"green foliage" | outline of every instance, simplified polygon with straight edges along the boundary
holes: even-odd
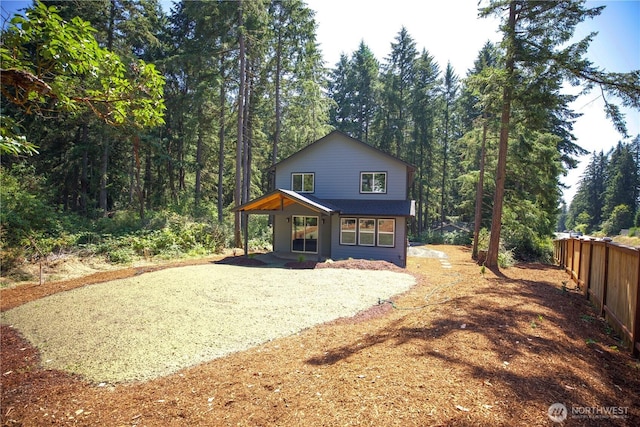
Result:
[[[0,115],[0,154],[7,154],[17,156],[23,154],[31,155],[38,154],[37,148],[33,143],[29,142],[23,134],[23,130],[13,118],[2,115]]]
[[[0,167],[0,204],[2,208],[0,212],[0,234],[3,246],[16,246],[32,235],[44,235],[53,233],[58,229],[57,212],[48,204],[45,196],[46,190],[41,179],[35,176],[33,169],[22,165],[18,165],[8,172],[5,167]]]
[[[513,248],[507,250],[505,243],[501,241],[498,254],[498,266],[501,268],[507,268],[511,267],[517,263],[517,262]],[[486,252],[488,249],[490,237],[490,233],[486,228],[482,228],[479,233],[478,242],[478,250]]]
[[[440,231],[434,230],[429,230],[417,236],[412,236],[409,240],[430,244],[466,245],[470,245],[472,238],[471,232],[462,231],[458,231],[441,233]]]
[[[62,18],[55,7],[36,2],[23,16],[16,15],[12,18],[8,27],[2,31],[2,44],[0,48],[0,58],[3,70],[2,89],[3,97],[27,114],[50,115],[52,111],[76,114],[91,112],[107,123],[115,125],[127,124],[131,128],[153,127],[163,123],[164,102],[163,97],[164,80],[153,65],[140,60],[125,64],[119,56],[99,46],[95,38],[95,29],[86,21],[77,16],[67,21]],[[0,154],[35,153],[35,148],[14,125],[12,119],[3,119],[3,128],[0,141]]]
[[[207,255],[221,252],[230,238],[229,228],[207,221],[194,221],[189,217],[170,212],[153,212],[145,221],[141,221],[134,211],[120,211],[111,216],[88,222],[77,217],[56,213],[32,194],[19,189],[17,178],[2,169],[1,180],[3,210],[1,218],[2,247],[0,247],[0,260],[5,275],[25,260],[31,260],[59,253],[74,253],[81,257],[100,255],[110,262],[118,264],[128,264],[140,258],[150,259],[155,257],[168,259]],[[8,233],[9,228],[16,233]]]
[[[602,231],[608,236],[614,236],[620,233],[620,230],[624,228],[630,228],[633,224],[633,218],[630,206],[624,205],[617,205],[613,210],[609,218],[603,224]]]
[[[74,238],[71,231],[74,225],[69,216],[58,213],[47,201],[48,191],[42,179],[34,173],[33,168],[18,163],[9,172],[5,167],[0,167],[0,231],[0,264],[5,271],[17,265],[21,260],[42,257],[54,252],[65,251],[74,244]]]
[[[516,264],[516,260],[514,254],[512,250],[500,250],[498,254],[498,266],[501,268],[509,268]]]
[[[104,234],[96,248],[96,253],[112,254],[113,250],[119,250],[118,256],[123,259],[127,259],[123,255],[126,249],[130,249],[132,255],[147,258],[158,257],[167,259],[189,255],[200,255],[218,253],[224,248],[228,237],[225,227],[210,223],[193,221],[189,218],[168,212],[169,213],[158,213],[143,226],[138,221],[138,228],[132,228],[132,221],[114,219],[108,218],[115,223],[110,227],[106,228],[104,219],[100,221],[103,230],[108,229],[113,231],[114,235]],[[120,217],[136,217],[133,213],[125,213]]]
[[[482,250],[485,251],[488,249],[490,236],[489,232],[487,228],[481,228],[478,235],[478,240],[477,244],[478,250]]]
[[[269,224],[269,217],[265,215],[254,215],[250,220],[248,224],[248,234],[249,240],[248,245],[250,251],[267,251],[272,249],[271,243],[273,238],[273,232],[272,228]]]

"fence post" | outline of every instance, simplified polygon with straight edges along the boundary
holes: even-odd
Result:
[[[592,271],[594,244],[595,238],[590,238],[589,249],[588,271],[587,272],[587,280],[585,288],[585,295],[587,300],[589,300],[590,296],[589,294],[591,282],[591,277]]]
[[[570,276],[570,277],[573,281],[573,275],[575,260],[575,240],[574,238],[570,238],[571,243],[571,247],[570,251],[571,255],[571,265],[569,266]]]
[[[605,247],[604,264],[604,274],[603,291],[601,311],[601,316],[604,317],[605,315],[605,310],[607,298],[608,278],[609,253],[609,244],[613,239],[606,237],[603,239]]]
[[[578,246],[579,246],[578,250],[579,256],[578,260],[578,264],[576,272],[576,282],[578,287],[580,287],[580,283],[581,279],[580,274],[581,276],[581,269],[583,254],[583,243],[582,239],[578,239]]]

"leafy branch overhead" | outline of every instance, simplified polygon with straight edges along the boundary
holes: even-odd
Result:
[[[164,102],[163,97],[164,79],[153,66],[139,59],[126,65],[117,54],[99,46],[95,38],[95,29],[87,22],[76,16],[67,22],[59,16],[56,8],[38,3],[26,11],[26,17],[16,15],[2,35],[0,54],[2,65],[2,95],[9,101],[27,113],[49,117],[61,112],[79,113],[89,110],[109,125],[125,125],[140,128],[157,126],[163,123]]]

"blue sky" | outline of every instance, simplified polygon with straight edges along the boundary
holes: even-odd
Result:
[[[501,38],[497,30],[497,20],[488,18],[482,19],[477,18],[477,0],[450,0],[444,1],[404,0],[305,0],[310,8],[316,11],[317,35],[327,66],[332,68],[338,60],[341,53],[351,54],[363,40],[381,62],[390,52],[390,45],[403,25],[415,41],[419,50],[427,49],[444,70],[448,61],[461,78],[472,65],[482,45],[488,40],[496,42]],[[599,32],[589,49],[588,57],[597,66],[609,71],[624,72],[640,69],[640,0],[587,1],[587,7],[607,5],[601,16],[578,25],[576,37],[581,37],[592,31]],[[589,151],[608,150],[623,139],[603,114],[603,101],[598,91],[582,96],[572,105],[573,109],[584,115],[575,123],[574,132],[578,144]],[[571,187],[563,193],[568,203],[575,193],[576,185],[590,157],[585,155],[578,169],[571,171],[562,182]],[[625,110],[629,134],[633,136],[640,134],[640,111]],[[3,19],[7,12],[29,5],[31,1],[0,0]],[[168,12],[173,0],[160,0]]]

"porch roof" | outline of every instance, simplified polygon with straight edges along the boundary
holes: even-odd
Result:
[[[413,200],[385,200],[351,199],[331,199],[322,201],[332,207],[342,215],[351,215],[358,216],[362,215],[369,216],[391,216],[406,217],[415,216],[415,209]]]
[[[277,189],[276,190],[237,207],[232,210],[237,211],[255,213],[273,213],[279,211],[283,211],[285,207],[295,204],[299,204],[319,213],[330,214],[336,210],[333,207],[325,205],[320,199],[311,198],[291,190]]]

